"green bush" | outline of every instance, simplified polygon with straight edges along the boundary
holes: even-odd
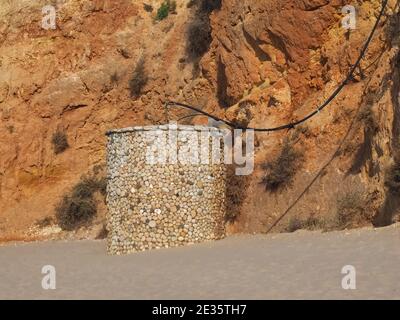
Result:
[[[156,19],[156,20],[160,21],[168,17],[168,16],[170,12],[170,2],[168,1],[164,1],[161,5],[157,12]]]

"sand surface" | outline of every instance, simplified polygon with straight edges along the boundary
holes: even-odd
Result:
[[[398,225],[378,230],[365,229],[346,232],[322,233],[299,232],[292,234],[241,236],[230,237],[222,241],[180,248],[167,249],[116,257],[105,255],[105,241],[50,242],[25,244],[13,244],[0,247],[0,299],[193,299],[362,299],[400,299],[400,227]],[[356,290],[343,290],[341,285],[342,277],[341,270],[344,265],[353,265],[357,270]],[[41,285],[42,279],[41,269],[45,265],[54,265],[56,269],[56,290],[44,290]]]

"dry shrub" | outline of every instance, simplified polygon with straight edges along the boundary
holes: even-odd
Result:
[[[52,225],[53,221],[53,218],[49,216],[38,220],[37,220],[35,224],[40,228],[44,228],[49,226]]]
[[[289,222],[286,228],[285,229],[286,232],[292,233],[303,228],[303,224],[302,220],[301,220],[297,217],[292,217],[289,221]]]
[[[97,212],[97,205],[93,195],[98,192],[105,196],[106,190],[106,178],[88,177],[82,177],[80,181],[73,188],[69,193],[64,196],[56,208],[56,216],[59,226],[64,230],[73,230],[81,226],[89,223],[95,216]]]
[[[275,192],[286,187],[291,184],[296,173],[303,161],[303,153],[295,149],[293,145],[289,140],[285,140],[284,145],[279,155],[276,159],[271,162],[263,164],[262,168],[266,171],[262,182],[265,186],[266,190],[273,192]]]
[[[132,98],[138,98],[141,94],[144,87],[147,84],[148,80],[148,76],[145,67],[145,61],[144,57],[141,57],[138,62],[133,72],[131,79],[130,78],[129,84],[130,94]]]
[[[301,219],[297,217],[294,217],[290,219],[285,231],[290,233],[294,232],[298,230],[308,230],[312,231],[319,230],[326,230],[328,222],[322,219],[321,219],[314,217],[310,217],[304,220]]]
[[[367,195],[358,190],[349,190],[351,191],[339,195],[336,201],[336,211],[331,215],[323,217],[315,217],[315,216],[302,220],[297,217],[292,218],[285,229],[286,232],[293,232],[301,229],[308,230],[317,230],[330,231],[357,228],[363,226],[372,221],[373,217],[373,211],[370,206],[371,195]]]
[[[335,219],[332,228],[341,230],[359,227],[364,224],[371,219],[370,215],[369,215],[365,197],[361,192],[357,191],[351,191],[339,196],[337,200],[336,213]]]
[[[68,230],[70,231],[75,229],[90,222],[97,212],[96,202],[91,198],[76,198],[68,196],[65,196],[62,201],[59,205],[56,210],[57,219],[60,226],[63,230]]]
[[[55,153],[55,154],[59,154],[65,151],[69,146],[66,134],[62,131],[58,130],[53,134],[52,139],[53,148]]]
[[[372,221],[373,217],[373,211],[370,205],[370,201],[372,200],[371,195],[367,195],[359,190],[349,190],[351,191],[339,195],[336,201],[336,211],[331,215],[323,217],[317,217],[313,216],[303,220],[297,217],[294,217],[290,219],[288,224],[284,230],[287,232],[294,232],[301,229],[314,231],[315,230],[331,231],[357,228],[363,226]]]
[[[152,5],[147,4],[143,4],[143,6],[145,11],[150,13],[153,12],[154,9]]]
[[[210,14],[212,11],[221,9],[222,4],[222,0],[199,0],[198,3],[199,9],[199,13],[204,14]]]
[[[394,164],[386,171],[385,178],[385,184],[389,190],[389,192],[393,194],[394,195],[400,195],[400,162],[398,162]]]
[[[193,21],[189,25],[187,31],[187,40],[186,53],[189,60],[195,62],[199,60],[209,49],[212,40],[211,33],[210,19],[209,16],[212,11],[216,10],[221,8],[221,0],[193,0],[188,3],[189,8],[193,7],[195,10],[193,15],[194,17]]]
[[[189,26],[187,32],[187,45],[186,49],[188,58],[190,61],[194,61],[198,59],[204,55],[208,50],[212,40],[211,33],[211,29],[210,24],[207,17],[197,16],[192,22]]]

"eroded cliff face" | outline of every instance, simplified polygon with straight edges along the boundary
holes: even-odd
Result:
[[[57,30],[41,29],[42,9],[47,1],[0,1],[0,239],[25,235],[37,220],[54,215],[54,209],[61,197],[84,176],[105,163],[105,131],[124,126],[164,123],[189,113],[180,110],[165,112],[163,101],[170,99],[191,103],[219,116],[245,123],[253,127],[268,127],[280,125],[299,118],[316,108],[337,86],[355,60],[374,23],[380,7],[380,0],[357,1],[357,29],[347,33],[341,26],[341,8],[350,1],[306,0],[240,0],[224,0],[202,9],[193,1],[177,1],[177,10],[162,21],[155,21],[154,17],[161,1],[146,1],[146,7],[141,1],[85,0],[53,1],[57,8]],[[247,179],[236,179],[232,194],[237,196],[232,210],[237,217],[230,225],[230,232],[262,232],[268,230],[294,202],[293,207],[273,230],[282,230],[292,216],[305,217],[328,217],[336,211],[338,197],[344,193],[361,192],[371,220],[388,221],[397,213],[397,202],[384,186],[384,173],[397,151],[399,135],[399,38],[398,3],[392,0],[358,73],[330,107],[308,122],[301,129],[268,134],[257,134],[256,155],[256,171]],[[292,137],[293,145],[304,153],[302,163],[292,182],[279,192],[268,192],[260,182],[265,174],[262,164],[270,162],[279,154],[286,137]],[[207,49],[195,58],[188,51],[187,31],[200,18],[204,30],[210,27],[211,37],[203,36],[200,44]],[[58,155],[54,151],[51,138],[57,130],[65,133],[70,147]],[[132,76],[142,60],[146,78],[138,95],[132,93]],[[97,223],[101,225],[105,209],[103,204],[99,209]],[[196,118],[192,123],[204,123],[205,118]],[[376,126],[371,128],[371,118]]]
[[[364,221],[359,221],[359,225],[373,223],[380,225],[389,223],[398,210],[396,202],[384,187],[385,173],[397,152],[399,92],[398,55],[398,16],[393,13],[397,2],[389,2],[389,9],[354,79],[332,103],[329,108],[297,130],[270,134],[258,134],[257,163],[258,167],[249,184],[239,217],[232,230],[248,232],[264,232],[277,223],[275,231],[285,229],[291,218],[329,220],[341,209],[337,206],[349,195],[347,201],[361,202],[365,209]],[[252,127],[272,127],[299,119],[313,110],[325,100],[345,77],[350,67],[356,60],[380,9],[380,1],[361,1],[357,3],[357,29],[348,33],[340,24],[342,7],[351,2],[341,1],[224,1],[221,10],[213,14],[213,41],[210,51],[203,59],[204,75],[216,89],[215,110],[227,108],[222,114],[233,120],[244,109]],[[304,161],[293,182],[289,186],[278,192],[266,192],[263,184],[258,184],[266,173],[260,166],[276,158],[286,138],[295,136],[293,144],[296,149],[302,151]]]

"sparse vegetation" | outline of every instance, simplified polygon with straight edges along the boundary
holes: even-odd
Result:
[[[66,195],[62,199],[56,208],[56,215],[57,221],[61,228],[65,230],[72,230],[90,222],[97,213],[97,206],[94,197],[95,192],[99,192],[104,196],[106,192],[106,179],[93,176],[91,177],[82,177],[78,184],[74,186],[72,190]]]
[[[57,208],[57,217],[59,225],[62,229],[70,231],[84,224],[89,222],[95,215],[97,211],[96,205],[95,201],[91,198],[82,198],[64,197],[61,203]]]
[[[308,230],[312,231],[317,230],[326,230],[327,226],[327,221],[313,217],[310,217],[304,220],[301,219],[297,217],[292,217],[289,221],[288,225],[285,229],[285,231],[290,233],[294,232],[298,230]]]
[[[148,81],[148,77],[145,68],[145,61],[144,57],[141,57],[138,62],[133,73],[131,78],[129,82],[129,86],[130,92],[132,98],[138,98],[142,92],[143,88],[147,83]]]
[[[287,226],[285,229],[286,232],[291,233],[292,233],[298,230],[302,229],[303,225],[302,221],[297,217],[292,217],[289,221],[289,222]]]
[[[66,134],[62,131],[58,130],[53,134],[52,139],[52,141],[53,147],[55,154],[59,154],[63,152],[67,149],[69,148],[69,146]]]
[[[210,45],[212,40],[211,33],[210,21],[209,16],[212,11],[221,8],[221,1],[201,0],[196,1],[190,1],[188,4],[188,8],[195,7],[194,18],[187,30],[187,43],[186,50],[189,60],[196,62],[200,58],[208,51]]]
[[[326,229],[329,224],[329,220],[325,218],[323,218],[309,217],[305,222],[305,226],[307,230],[326,230]]]
[[[187,54],[189,59],[193,61],[204,55],[208,51],[210,44],[212,40],[211,35],[211,30],[210,26],[209,21],[207,21],[208,17],[206,18],[199,16],[198,15],[188,27],[187,36]]]
[[[315,230],[330,231],[357,228],[365,225],[373,220],[373,210],[371,210],[369,203],[370,203],[371,197],[358,190],[350,190],[350,191],[339,195],[336,201],[336,209],[331,215],[323,217],[317,217],[313,216],[303,220],[297,217],[293,217],[289,220],[288,224],[284,230],[287,232],[294,232],[301,229],[314,231]]]
[[[44,228],[50,226],[53,222],[53,218],[49,216],[38,220],[37,220],[35,224],[40,228]]]
[[[143,6],[145,11],[150,13],[153,12],[154,9],[152,5],[147,4],[143,4]]]
[[[344,229],[355,228],[365,224],[366,221],[370,220],[366,207],[366,202],[362,193],[358,191],[350,191],[338,197],[337,201],[336,214],[334,222],[333,228],[342,230]]]
[[[400,195],[400,162],[397,162],[394,164],[386,171],[385,184],[389,190],[389,192],[393,194],[394,195]]]
[[[160,21],[168,17],[169,13],[169,7],[167,2],[163,2],[157,12],[156,19]]]
[[[295,149],[292,143],[288,140],[286,140],[281,151],[279,155],[276,159],[271,162],[264,164],[263,167],[266,171],[265,175],[262,181],[268,191],[275,192],[279,190],[288,186],[292,181],[297,171],[303,160],[303,153]]]
[[[176,10],[177,6],[176,1],[172,0],[167,0],[163,2],[157,12],[156,16],[156,20],[160,21],[165,19],[166,18],[167,18],[170,13],[176,13]]]

